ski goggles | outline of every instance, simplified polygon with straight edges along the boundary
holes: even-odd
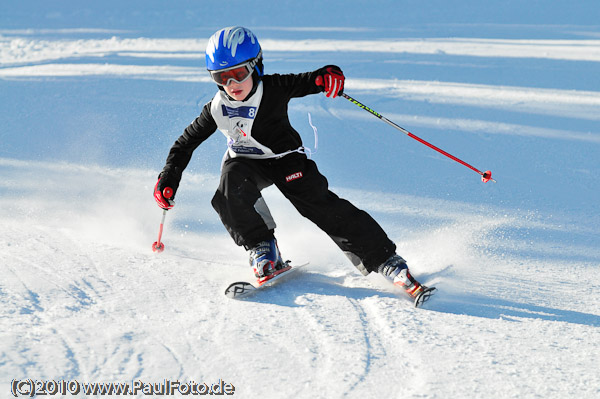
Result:
[[[256,65],[260,57],[256,57],[248,62],[228,68],[214,71],[209,71],[211,77],[217,85],[222,86],[228,86],[233,81],[240,84],[247,80],[251,76]]]

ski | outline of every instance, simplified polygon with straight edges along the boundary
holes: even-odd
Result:
[[[435,287],[424,287],[424,290],[420,293],[418,294],[414,300],[414,306],[416,307],[420,307],[431,298],[431,296],[435,293],[436,289]]]
[[[225,294],[228,298],[235,299],[243,299],[255,294],[262,289],[272,286],[276,282],[284,278],[286,278],[294,274],[300,268],[307,265],[308,263],[292,266],[289,261],[286,261],[286,266],[280,270],[271,278],[261,283],[257,283],[253,284],[245,281],[240,281],[232,283],[225,289]]]

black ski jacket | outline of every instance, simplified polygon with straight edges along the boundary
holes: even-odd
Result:
[[[315,71],[297,74],[280,74],[264,75],[261,79],[263,83],[263,96],[252,129],[252,136],[260,143],[270,148],[276,153],[281,153],[299,148],[302,144],[300,134],[291,126],[288,116],[288,103],[292,98],[301,97],[323,91],[323,87],[315,84],[316,77],[323,73],[326,66]],[[183,171],[187,166],[195,149],[216,131],[217,125],[211,114],[211,102],[205,104],[200,115],[188,126],[170,149],[161,177],[167,178],[174,189],[178,186]]]

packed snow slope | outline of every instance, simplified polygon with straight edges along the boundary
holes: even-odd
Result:
[[[243,1],[213,2],[175,1],[21,1],[0,4],[0,397],[11,397],[15,380],[93,383],[229,383],[239,398],[600,398],[600,205],[600,8],[595,1],[332,1]],[[230,301],[221,294],[229,282],[252,279],[245,251],[233,244],[210,205],[226,140],[218,132],[197,150],[177,193],[177,206],[166,215],[163,254],[151,253],[162,213],[152,199],[152,189],[171,145],[216,90],[203,68],[206,39],[219,28],[239,24],[254,30],[263,46],[266,73],[309,71],[327,64],[340,64],[347,77],[346,92],[404,128],[484,171],[490,169],[498,183],[482,183],[476,173],[402,134],[344,99],[316,95],[292,101],[289,118],[311,148],[315,144],[307,113],[320,132],[314,158],[335,192],[369,212],[379,221],[419,279],[440,289],[425,309],[416,309],[378,275],[361,276],[325,234],[299,215],[274,188],[263,193],[279,226],[276,232],[284,258],[311,263],[297,277],[246,301]]]

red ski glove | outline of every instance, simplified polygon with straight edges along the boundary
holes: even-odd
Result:
[[[165,210],[173,209],[175,203],[172,199],[174,195],[174,190],[170,187],[162,187],[161,183],[161,179],[159,178],[155,186],[154,191],[154,197],[159,207]]]
[[[334,65],[330,65],[319,70],[319,74],[314,81],[317,86],[324,86],[323,90],[327,97],[331,97],[334,98],[343,93],[344,84],[345,78],[343,73],[341,69]]]

